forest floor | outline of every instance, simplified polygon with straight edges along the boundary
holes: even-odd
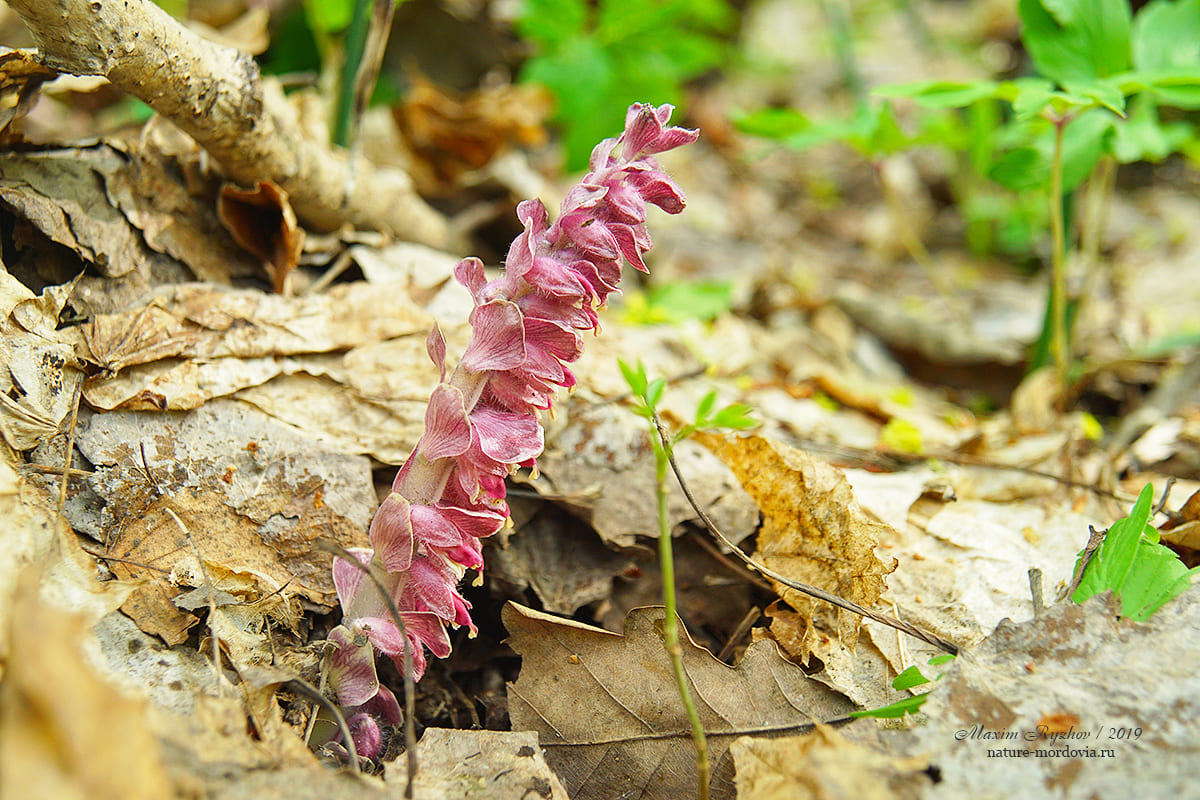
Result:
[[[676,455],[696,508],[671,477],[669,506],[686,671],[700,703],[718,798],[1183,796],[1191,785],[1200,732],[1200,590],[1190,588],[1138,623],[1107,593],[1078,605],[1065,596],[1092,530],[1109,529],[1152,484],[1162,541],[1190,568],[1200,547],[1200,295],[1200,172],[1184,157],[1120,168],[1093,251],[1068,262],[1077,297],[1069,387],[1053,368],[1027,370],[1047,310],[1049,234],[1034,224],[1027,253],[972,251],[952,189],[957,163],[943,151],[915,148],[872,162],[837,142],[801,151],[738,132],[736,115],[768,106],[801,108],[814,119],[849,114],[815,4],[762,0],[742,11],[737,47],[774,65],[729,69],[690,86],[681,124],[701,130],[700,141],[660,159],[689,199],[679,216],[651,212],[649,276],[632,273],[573,369],[580,383],[545,417],[546,453],[508,483],[514,525],[487,541],[484,572],[463,585],[479,631],[452,630],[453,651],[416,685],[417,798],[680,798],[695,794],[695,752],[663,648],[653,449],[617,361],[638,361],[668,384],[660,408],[670,426],[691,420],[704,394],[748,405],[759,426],[746,435],[703,434],[680,442]],[[307,739],[315,707],[305,688],[327,685],[324,636],[340,619],[326,545],[365,546],[371,517],[422,431],[425,404],[440,375],[425,351],[435,321],[455,354],[467,345],[472,299],[451,272],[469,254],[496,269],[519,227],[515,204],[534,195],[555,209],[574,179],[557,166],[554,143],[533,145],[550,109],[539,93],[502,85],[464,96],[429,85],[363,120],[361,153],[377,166],[404,170],[456,237],[390,236],[347,224],[323,229],[272,189],[238,190],[192,138],[160,117],[132,122],[119,92],[89,77],[45,84],[40,102],[37,67],[4,54],[1,88],[10,116],[0,159],[0,520],[0,793],[7,797],[331,798],[405,794],[408,768],[401,729],[389,730],[384,756],[356,772]],[[930,49],[895,6],[857,15],[858,68],[868,85],[981,74],[978,53],[1014,46],[1016,11],[991,4],[939,4],[924,9],[934,37],[981,46]],[[747,567],[703,525],[697,509],[758,562],[951,642],[958,655],[882,623],[814,600]],[[914,696],[892,680],[914,666],[929,680],[921,710],[895,720],[846,716]],[[408,21],[404,41],[473,35],[439,3]],[[0,40],[30,46],[16,13],[2,8]],[[450,50],[420,69],[449,75],[468,58]],[[477,164],[466,135],[502,144]],[[400,674],[381,660],[381,680],[401,695]],[[301,91],[287,100],[311,114],[315,96]]]

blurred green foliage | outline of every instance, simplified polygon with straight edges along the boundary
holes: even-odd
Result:
[[[721,35],[732,28],[736,16],[724,0],[600,0],[594,4],[581,0],[526,0],[517,23],[517,32],[535,46],[535,54],[523,67],[520,79],[545,85],[557,98],[556,122],[561,125],[567,170],[575,171],[585,169],[593,146],[618,128],[628,106],[635,102],[682,104],[684,83],[727,61],[729,48]]]

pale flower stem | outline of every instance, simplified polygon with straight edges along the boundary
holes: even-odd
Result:
[[[695,747],[698,777],[697,800],[708,800],[710,772],[705,732],[689,689],[688,680],[683,664],[679,636],[672,543],[668,514],[667,475],[669,464],[668,449],[672,446],[669,437],[665,435],[655,414],[651,421],[651,436],[656,462],[656,493],[658,520],[660,565],[662,579],[665,611],[663,633],[665,646],[670,658],[676,683],[690,724]]]

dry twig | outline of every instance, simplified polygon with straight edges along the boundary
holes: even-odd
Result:
[[[138,98],[190,135],[218,161],[231,179],[249,187],[268,179],[286,192],[297,215],[313,230],[333,231],[345,224],[388,232],[400,238],[453,250],[456,237],[444,218],[417,196],[406,173],[373,167],[306,136],[298,114],[277,84],[263,80],[252,56],[195,35],[148,0],[11,0],[10,7],[20,16],[37,44],[42,64],[67,74],[104,76],[117,88]]]

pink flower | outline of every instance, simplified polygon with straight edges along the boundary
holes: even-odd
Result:
[[[698,132],[667,125],[673,107],[636,104],[628,110],[624,134],[600,143],[591,154],[590,171],[567,195],[554,222],[538,200],[521,202],[516,213],[524,228],[509,249],[503,274],[489,281],[479,259],[465,258],[454,272],[473,297],[472,338],[452,374],[446,375],[446,343],[436,326],[427,339],[427,351],[441,375],[425,414],[425,433],[399,472],[370,527],[371,550],[355,551],[357,558],[386,572],[385,586],[399,609],[413,647],[414,680],[425,672],[424,648],[441,658],[450,652],[445,625],[473,627],[467,603],[456,589],[466,569],[482,569],[481,540],[499,530],[508,520],[505,480],[518,467],[535,468],[544,440],[536,412],[550,409],[556,392],[577,382],[567,365],[581,357],[583,331],[598,330],[598,310],[619,287],[624,263],[646,272],[643,256],[652,246],[645,224],[647,203],[676,214],[686,205],[683,194],[651,156],[697,140]],[[401,665],[403,638],[374,590],[350,564],[334,559],[334,580],[346,619],[345,629]],[[358,700],[371,686],[365,667],[348,662],[335,679],[335,690]],[[364,741],[369,739],[369,724],[364,722]]]

